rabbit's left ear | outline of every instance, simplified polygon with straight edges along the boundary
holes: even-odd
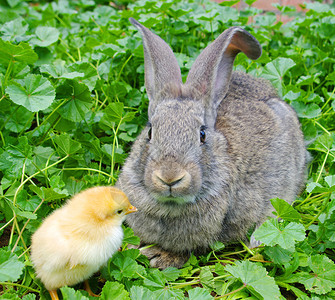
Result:
[[[223,32],[219,37],[202,51],[192,66],[186,81],[186,85],[196,88],[199,92],[205,96],[206,100],[205,106],[209,106],[215,111],[226,94],[228,90],[231,77],[234,59],[238,53],[242,51],[251,59],[256,59],[260,57],[262,51],[259,43],[251,34],[239,27],[231,27]]]
[[[149,108],[148,113],[150,118],[153,114],[158,103],[162,99],[159,99],[159,95],[163,88],[168,85],[179,87],[182,85],[182,80],[180,68],[171,48],[167,45],[165,41],[145,27],[133,18],[129,18],[130,22],[139,30],[142,36],[143,42],[145,66],[145,83],[147,94],[149,98]]]

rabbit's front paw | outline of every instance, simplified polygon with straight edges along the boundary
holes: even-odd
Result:
[[[177,254],[166,251],[157,246],[153,246],[153,247],[146,248],[141,250],[141,253],[146,256],[147,256],[150,262],[150,266],[154,268],[164,269],[168,267],[172,267],[181,268],[187,261],[189,257],[186,255]]]

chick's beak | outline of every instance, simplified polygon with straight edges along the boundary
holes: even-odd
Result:
[[[125,213],[125,215],[132,213],[137,211],[137,208],[131,205],[127,208],[127,209]]]

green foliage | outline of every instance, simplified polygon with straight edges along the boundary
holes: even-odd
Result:
[[[31,112],[36,112],[48,108],[52,103],[55,98],[55,90],[47,79],[40,75],[29,74],[23,79],[9,83],[6,89],[6,93],[8,94],[10,99],[15,103],[23,106]]]
[[[280,294],[278,286],[276,285],[273,277],[268,276],[267,272],[265,268],[249,261],[243,261],[241,262],[237,262],[235,266],[228,265],[226,268],[226,271],[236,278],[240,279],[245,287],[249,289],[249,288],[253,291],[258,293],[265,299],[280,299]]]
[[[111,4],[105,0],[56,1],[37,1],[3,0],[0,5],[0,245],[0,298],[29,300],[47,296],[46,290],[36,278],[29,257],[30,238],[45,216],[64,203],[66,199],[85,188],[97,185],[114,184],[132,143],[146,123],[148,102],[144,86],[143,48],[139,33],[130,25],[128,18],[133,17],[154,31],[170,44],[176,54],[184,80],[190,67],[200,51],[228,27],[241,26],[251,32],[262,44],[263,54],[259,60],[251,61],[241,54],[236,57],[235,68],[270,80],[282,98],[297,111],[311,157],[306,188],[296,200],[294,208],[281,199],[271,199],[276,215],[258,228],[254,236],[264,244],[256,249],[249,249],[243,244],[226,245],[215,243],[208,254],[197,258],[193,255],[182,269],[169,268],[163,271],[150,268],[148,260],[137,250],[128,248],[128,244],[140,245],[130,228],[124,228],[125,237],[121,252],[116,253],[103,269],[91,279],[93,289],[103,299],[252,299],[335,299],[335,268],[334,264],[335,230],[335,85],[335,10],[333,6],[316,2],[306,4],[306,12],[298,12],[291,7],[277,5],[277,9],[292,19],[284,25],[273,13],[264,13],[250,6],[254,1],[245,1],[248,5],[242,12],[233,7],[239,0],[218,3],[202,0],[170,1],[142,0],[117,0]],[[58,292],[64,299],[92,299],[79,285],[75,287],[64,287]]]
[[[23,271],[24,265],[21,261],[18,260],[17,256],[9,251],[5,251],[4,249],[0,249],[0,281],[14,281],[18,280]]]

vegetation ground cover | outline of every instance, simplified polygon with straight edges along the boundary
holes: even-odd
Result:
[[[258,61],[251,61],[241,54],[236,59],[235,68],[270,80],[282,98],[295,109],[300,119],[308,148],[313,158],[309,166],[306,188],[291,207],[281,199],[272,199],[277,216],[264,224],[255,234],[264,244],[256,249],[249,249],[245,244],[225,245],[217,243],[207,255],[191,258],[182,269],[169,268],[163,271],[150,268],[147,259],[135,249],[128,249],[128,244],[139,244],[139,239],[126,227],[123,247],[103,269],[91,279],[92,288],[105,299],[335,299],[335,267],[334,263],[335,231],[335,63],[335,10],[333,6],[317,2],[305,4],[306,12],[297,12],[295,8],[277,6],[281,13],[291,17],[291,21],[283,25],[274,13],[263,14],[250,6],[240,12],[233,7],[239,0],[217,3],[197,0],[191,1],[121,0],[111,3],[101,0],[43,1],[0,0],[0,181],[0,299],[36,299],[49,296],[43,286],[35,277],[29,256],[30,238],[45,216],[64,203],[66,199],[85,188],[97,185],[114,184],[132,143],[147,120],[146,113],[148,102],[144,86],[143,48],[140,36],[128,21],[129,16],[137,19],[167,41],[175,52],[184,77],[200,51],[229,26],[241,26],[253,34],[261,43],[264,52]],[[61,288],[62,299],[84,299],[91,297],[79,286]]]

